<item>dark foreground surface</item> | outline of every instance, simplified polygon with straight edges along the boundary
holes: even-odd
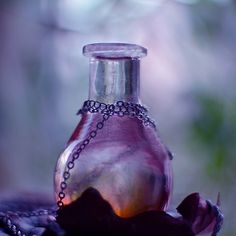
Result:
[[[96,189],[88,188],[78,200],[60,210],[56,211],[55,207],[52,202],[45,200],[36,201],[38,200],[26,196],[13,200],[9,200],[0,202],[0,236],[11,235],[26,236],[30,235],[49,236],[63,236],[108,235],[135,236],[133,235],[164,236],[193,236],[203,232],[211,232],[214,236],[218,232],[222,223],[222,216],[214,205],[209,205],[200,206],[200,197],[197,193],[189,196],[181,203],[177,209],[181,215],[175,218],[168,214],[162,211],[150,211],[128,218],[121,218],[116,215],[108,202],[104,200]]]

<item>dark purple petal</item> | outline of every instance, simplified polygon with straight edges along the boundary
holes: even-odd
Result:
[[[192,230],[195,234],[206,233],[212,233],[213,236],[216,236],[220,229],[222,225],[223,221],[223,216],[218,206],[213,204],[209,201],[204,200],[199,194],[200,193],[192,193],[183,200],[181,204],[177,207],[177,211],[181,214],[184,220],[187,221],[190,226],[191,226]]]
[[[159,235],[164,236],[193,236],[195,235],[187,223],[181,219],[174,218],[163,211],[148,211],[129,218],[122,218],[116,215],[108,202],[104,200],[97,190],[89,187],[77,200],[66,206],[58,211],[57,221],[63,229],[64,229],[71,235],[79,235],[84,233],[88,233],[91,235],[110,235],[147,236],[155,236]]]

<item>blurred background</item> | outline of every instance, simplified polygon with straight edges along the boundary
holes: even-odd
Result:
[[[235,207],[236,193],[236,141],[236,0],[81,0],[61,0],[55,1],[47,0],[29,1],[1,0],[0,5],[0,171],[0,193],[21,191],[53,193],[53,171],[58,156],[79,120],[75,114],[88,95],[88,59],[82,56],[81,50],[83,45],[96,42],[125,42],[139,44],[148,49],[148,56],[142,60],[141,81],[141,97],[143,102],[149,109],[150,114],[157,122],[159,132],[163,140],[175,155],[173,162],[174,170],[174,189],[172,205],[176,207],[186,195],[192,192],[200,192],[202,196],[215,202],[219,191],[221,195],[221,204],[226,219],[221,235],[226,236],[236,235],[236,211]]]

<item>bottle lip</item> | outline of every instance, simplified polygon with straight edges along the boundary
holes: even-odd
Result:
[[[147,55],[147,49],[141,46],[135,44],[121,43],[92,43],[94,44],[89,44],[84,46],[83,49],[83,55],[89,57],[103,59],[135,59],[143,57]]]

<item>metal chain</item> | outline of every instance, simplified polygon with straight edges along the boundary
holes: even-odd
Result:
[[[66,168],[63,174],[63,180],[60,184],[61,189],[58,195],[59,201],[58,199],[57,206],[61,209],[64,205],[63,200],[65,197],[65,191],[67,187],[67,182],[70,177],[70,171],[74,168],[75,162],[79,157],[81,153],[86,147],[90,142],[91,140],[95,138],[98,132],[103,129],[105,122],[112,116],[124,117],[125,116],[136,118],[142,122],[146,126],[150,125],[155,128],[156,127],[154,121],[149,118],[147,114],[147,109],[139,104],[130,103],[122,101],[119,101],[113,104],[107,104],[96,101],[90,100],[84,101],[83,107],[79,110],[78,114],[82,115],[87,112],[92,113],[98,113],[102,114],[102,119],[96,124],[96,128],[91,131],[86,139],[77,147],[72,151],[71,160],[67,164]],[[27,234],[22,231],[19,226],[15,223],[11,216],[11,214],[18,217],[34,217],[45,215],[56,215],[56,209],[55,207],[49,210],[41,209],[29,212],[12,212],[8,211],[7,213],[0,212],[0,219],[2,222],[12,235],[21,236],[26,236]]]
[[[51,215],[56,215],[56,208],[54,207],[50,209],[38,209],[34,211],[25,212],[21,212],[17,211],[18,212],[13,212],[9,211],[5,213],[1,212],[0,213],[0,219],[5,226],[12,235],[21,236],[25,236],[28,234],[25,234],[19,226],[18,224],[14,223],[14,220],[12,220],[11,215],[12,215],[15,217],[32,217]]]
[[[78,114],[82,115],[87,112],[94,113],[102,113],[102,119],[96,124],[96,128],[90,132],[87,138],[77,147],[73,151],[71,155],[71,160],[67,164],[66,168],[63,174],[63,180],[60,184],[61,190],[58,195],[59,199],[57,205],[60,210],[64,205],[63,200],[65,197],[65,191],[67,187],[67,181],[70,177],[70,170],[74,168],[75,162],[79,157],[81,153],[86,147],[90,142],[91,140],[95,138],[99,130],[102,130],[106,121],[112,116],[116,115],[120,117],[128,116],[137,118],[145,125],[149,125],[156,128],[154,121],[149,118],[147,114],[147,109],[139,104],[130,103],[119,101],[113,104],[106,104],[91,100],[84,101],[83,107],[79,110]],[[24,212],[13,212],[9,211],[5,213],[0,211],[0,219],[5,226],[12,235],[21,236],[27,236],[27,234],[22,231],[18,224],[14,223],[14,221],[11,217],[11,214],[18,217],[34,217],[46,215],[54,215],[55,217],[57,210],[55,206],[53,208],[45,210],[46,209],[39,209],[34,211]],[[214,205],[207,201],[208,203],[213,209],[217,215],[217,220],[213,232],[212,236],[216,236],[221,228],[223,217],[219,210],[217,206]]]
[[[149,118],[147,114],[147,109],[139,104],[131,103],[130,102],[118,101],[113,104],[107,104],[96,101],[90,100],[88,100],[84,102],[82,109],[81,108],[77,114],[82,114],[86,112],[97,113],[106,114],[112,116],[112,115],[116,115],[120,117],[126,116],[135,117],[142,121],[144,125],[151,125],[155,128],[155,124],[154,121]]]
[[[70,171],[74,168],[75,162],[79,157],[81,153],[86,147],[90,142],[91,140],[95,138],[98,132],[103,129],[105,123],[110,117],[115,115],[119,117],[130,116],[128,117],[137,118],[146,126],[150,125],[155,128],[155,123],[148,117],[147,113],[147,109],[139,104],[136,104],[122,101],[118,101],[113,104],[107,104],[96,101],[90,100],[84,102],[82,109],[77,113],[82,115],[87,112],[94,113],[102,113],[102,120],[96,124],[96,128],[90,132],[87,138],[77,147],[73,149],[71,156],[71,160],[67,164],[64,172],[63,173],[63,179],[60,185],[60,192],[58,193],[58,197],[57,206],[61,209],[64,205],[63,200],[66,196],[65,191],[67,187],[67,181],[70,177]]]

